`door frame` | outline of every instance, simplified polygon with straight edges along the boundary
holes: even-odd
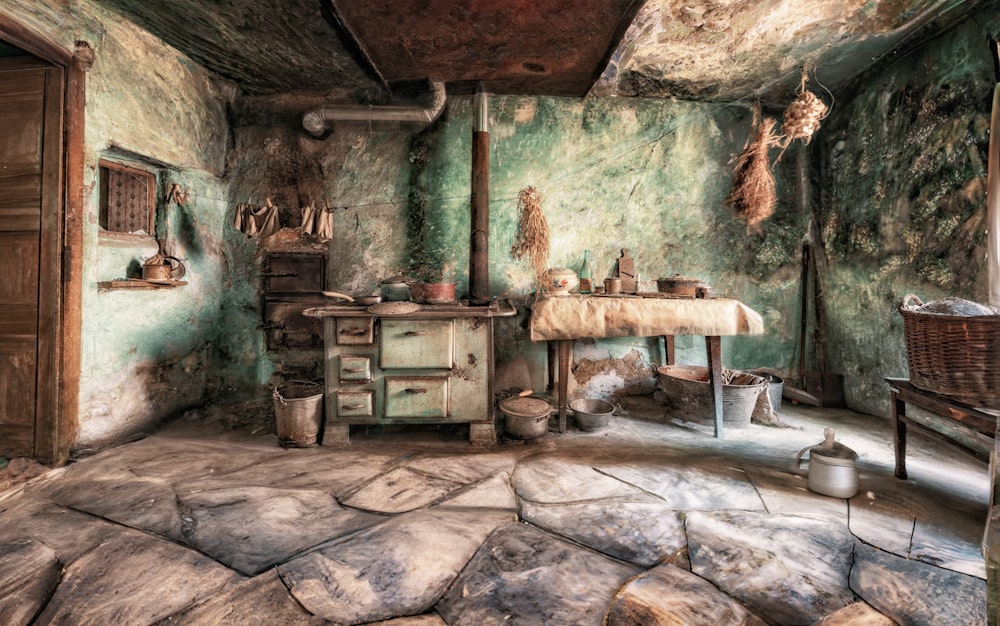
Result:
[[[82,298],[82,256],[84,201],[84,134],[86,73],[93,65],[94,53],[87,42],[77,42],[74,50],[69,50],[19,22],[0,13],[0,39],[62,69],[62,101],[50,104],[60,109],[62,123],[59,140],[48,145],[62,146],[59,166],[42,184],[57,187],[54,194],[43,194],[44,210],[57,215],[50,223],[51,233],[42,233],[39,304],[39,344],[36,402],[34,458],[46,464],[61,465],[67,462],[77,434],[78,424],[81,348]]]

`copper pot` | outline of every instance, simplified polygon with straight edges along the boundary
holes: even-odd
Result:
[[[455,290],[457,283],[444,283],[410,282],[409,287],[412,300],[419,303],[436,304],[448,304],[456,302]]]
[[[657,288],[658,292],[670,295],[693,298],[696,296],[697,288],[703,283],[698,279],[685,277],[678,274],[671,277],[663,277],[657,279]]]

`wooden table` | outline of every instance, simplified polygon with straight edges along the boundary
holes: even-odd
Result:
[[[587,338],[664,336],[668,365],[673,363],[673,336],[678,335],[700,335],[705,337],[710,383],[715,412],[714,419],[715,437],[723,437],[722,369],[721,336],[764,333],[763,319],[757,312],[736,300],[727,298],[694,299],[690,298],[667,298],[652,293],[649,297],[635,296],[568,296],[544,298],[533,305],[530,324],[531,340],[536,341],[549,341],[550,350],[558,358],[557,385],[560,433],[566,431],[569,364],[573,340]]]
[[[981,460],[989,462],[989,452],[978,449],[969,445],[969,433],[977,433],[994,441],[998,420],[997,416],[972,406],[955,401],[947,397],[917,388],[908,379],[886,378],[891,394],[891,412],[894,425],[895,477],[902,479],[907,479],[905,460],[907,426],[912,425],[937,438],[952,442],[968,451]],[[906,404],[922,408],[942,418],[937,430],[908,416],[906,412]]]

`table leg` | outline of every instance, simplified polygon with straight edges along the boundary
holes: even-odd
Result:
[[[675,365],[675,337],[672,335],[664,335],[664,351],[665,365]]]
[[[572,340],[557,340],[558,362],[558,427],[560,433],[565,433],[567,425],[567,401],[569,369],[569,362],[572,345]]]
[[[548,377],[546,389],[548,393],[552,393],[555,389],[556,382],[557,378],[556,377],[557,357],[555,344],[551,341],[546,341],[547,357],[547,373]]]
[[[713,401],[715,434],[715,438],[723,438],[723,372],[721,350],[721,340],[719,336],[705,336],[708,359],[709,379]]]
[[[906,454],[906,446],[907,426],[902,418],[905,417],[905,401],[901,400],[894,389],[891,393],[891,411],[894,428],[895,476],[900,479],[906,479],[907,477],[905,454]]]

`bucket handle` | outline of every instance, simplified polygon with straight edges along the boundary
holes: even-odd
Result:
[[[284,406],[288,404],[285,399],[277,389],[283,384],[316,384],[322,387],[322,383],[318,380],[287,380],[276,384],[273,389],[272,394],[273,398],[279,401]]]

